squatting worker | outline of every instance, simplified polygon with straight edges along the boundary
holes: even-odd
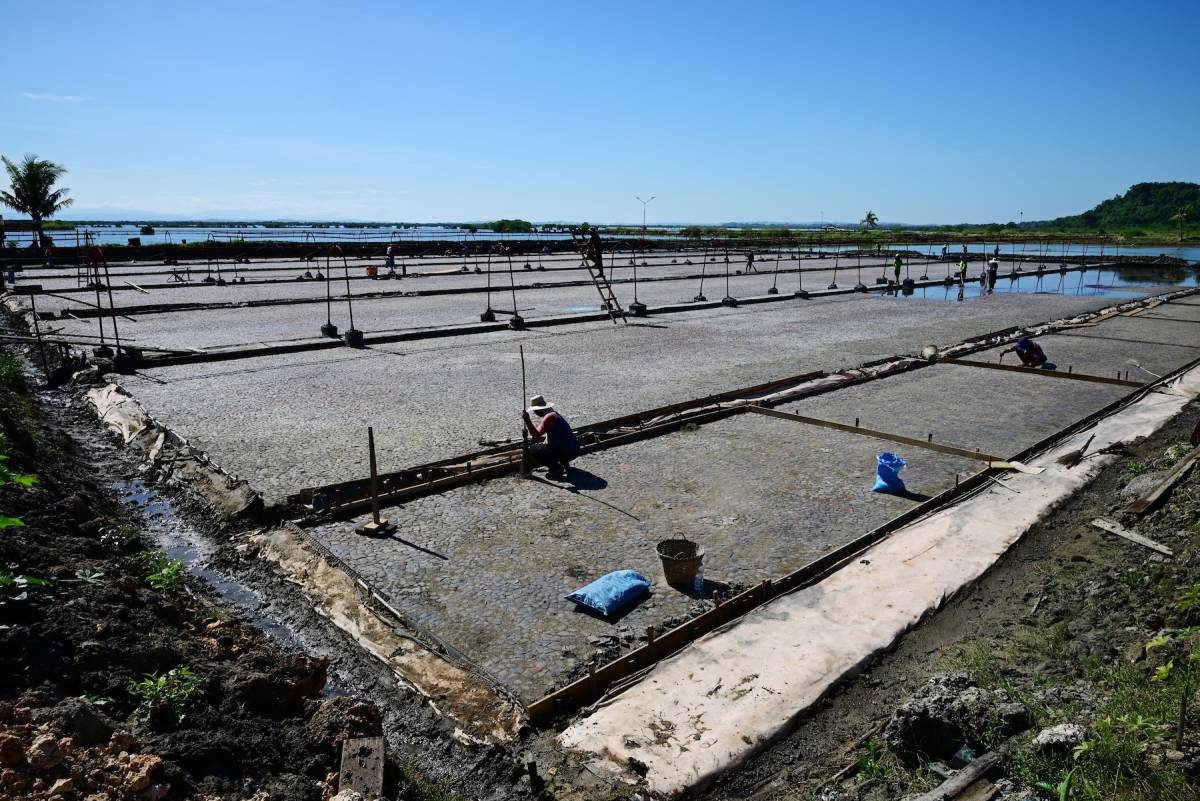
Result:
[[[1006,353],[1015,352],[1024,366],[1049,370],[1056,370],[1056,365],[1048,360],[1041,346],[1026,336],[1021,336],[1013,346],[1001,352],[1000,357],[1001,361]]]
[[[529,408],[523,412],[524,423],[533,441],[527,451],[534,465],[548,466],[548,476],[563,477],[570,463],[579,453],[579,445],[577,437],[566,419],[541,395],[534,395],[529,400]],[[536,415],[540,418],[536,427],[532,422],[530,414]]]

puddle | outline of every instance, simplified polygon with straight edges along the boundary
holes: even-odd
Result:
[[[138,478],[127,481],[117,481],[114,486],[121,498],[122,503],[137,506],[143,518],[143,531],[152,546],[161,550],[171,558],[184,562],[188,573],[205,581],[229,605],[238,609],[258,628],[274,639],[286,643],[297,644],[295,634],[277,621],[261,615],[260,611],[269,606],[269,602],[259,593],[211,567],[210,563],[217,550],[217,544],[181,519],[170,502]]]
[[[1044,272],[1026,270],[1013,273],[1010,267],[1002,266],[993,294],[1034,294],[1127,299],[1139,298],[1167,288],[1176,289],[1200,286],[1200,272],[1190,267],[1131,266],[1118,268],[1093,268],[1061,272],[1057,267],[1048,264]],[[897,297],[905,299],[957,301],[980,297],[987,294],[978,279],[979,267],[973,264],[965,288],[956,284],[931,287],[917,287],[911,297],[893,292],[882,293],[882,297]],[[929,278],[936,281],[946,275],[943,265],[930,265]]]

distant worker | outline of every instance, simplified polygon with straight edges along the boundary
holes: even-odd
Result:
[[[751,251],[746,254],[746,261],[745,272],[748,274],[752,272],[758,273],[754,263],[755,259],[754,253]]]
[[[962,256],[964,261],[968,255],[968,246],[964,243],[961,248]]]
[[[387,278],[396,278],[395,269],[394,246],[390,242],[386,250],[386,265],[388,272]]]
[[[589,238],[587,243],[586,256],[594,265],[599,276],[603,277],[603,264],[602,245],[599,233],[597,228],[594,225],[590,230]]]
[[[967,259],[963,258],[958,262],[958,269],[960,284],[965,284],[968,267]]]
[[[941,257],[944,262],[948,259],[948,245],[943,245],[941,251]]]
[[[987,267],[985,281],[988,293],[991,293],[994,289],[997,281],[999,265],[997,258],[993,258],[988,262]]]
[[[1053,370],[1057,370],[1056,365],[1048,360],[1042,348],[1027,336],[1022,336],[1017,341],[1014,346],[1002,351],[1000,355],[1001,362],[1004,355],[1010,352],[1015,352],[1025,367]]]
[[[900,284],[900,278],[903,262],[901,255],[897,254],[895,257],[893,266],[895,283]]]
[[[993,258],[998,259],[1000,255],[1000,246],[998,242],[994,247],[993,252]]]
[[[541,395],[535,395],[529,399],[529,408],[523,412],[524,423],[533,441],[528,449],[528,453],[534,464],[548,467],[548,477],[560,478],[565,477],[569,464],[579,453],[579,442],[567,420]],[[533,425],[530,414],[536,414],[540,419],[538,425]]]

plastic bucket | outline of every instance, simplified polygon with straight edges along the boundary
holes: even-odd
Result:
[[[704,556],[704,552],[696,542],[684,539],[670,539],[659,542],[656,549],[662,563],[664,575],[668,584],[692,586],[696,575]]]

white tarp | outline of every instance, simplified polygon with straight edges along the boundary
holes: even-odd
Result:
[[[1030,463],[1046,469],[1039,476],[1012,474],[1005,480],[1021,492],[993,487],[903,528],[869,549],[851,564],[816,585],[778,599],[700,640],[655,667],[637,684],[601,705],[559,736],[561,746],[581,753],[592,769],[638,784],[640,771],[651,794],[669,797],[704,785],[790,730],[796,719],[840,679],[852,674],[962,587],[979,577],[1035,522],[1085,484],[1113,457],[1088,458],[1071,470],[1057,463],[1058,456],[1081,447],[1088,436],[1096,434],[1088,452],[1151,434],[1200,393],[1200,367],[1189,373],[1169,391],[1152,393]]]

